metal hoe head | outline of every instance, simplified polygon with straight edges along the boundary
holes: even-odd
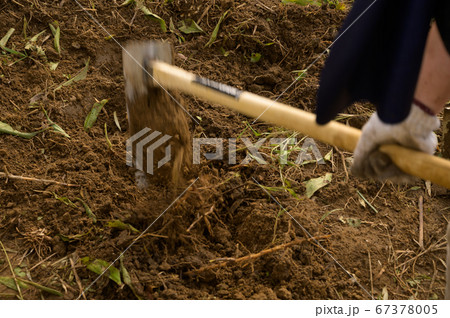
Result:
[[[158,41],[146,41],[144,42],[132,42],[126,45],[122,51],[123,64],[123,68],[126,85],[126,91],[129,97],[133,98],[135,93],[142,94],[146,92],[148,87],[151,86],[159,87],[159,84],[153,80],[152,71],[152,61],[161,61],[172,65],[173,58],[171,44]]]

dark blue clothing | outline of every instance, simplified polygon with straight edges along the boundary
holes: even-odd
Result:
[[[438,3],[436,7],[436,11],[435,16],[437,25],[441,36],[449,54],[450,54],[450,1],[448,0],[438,0]]]
[[[334,118],[337,114],[356,101],[366,100],[376,105],[379,116],[386,123],[398,123],[402,121],[408,116],[413,98],[431,20],[435,16],[436,8],[439,2],[445,3],[448,12],[450,0],[355,0],[353,7],[345,21],[337,40],[332,47],[321,76],[317,102],[317,124],[325,124]],[[447,14],[447,20],[440,19],[442,25],[448,25],[450,18]]]

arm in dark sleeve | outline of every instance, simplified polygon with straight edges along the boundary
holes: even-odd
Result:
[[[364,100],[369,101],[376,105],[379,116],[384,122],[394,124],[402,121],[408,116],[413,98],[427,36],[436,0],[375,0],[356,0],[332,48],[321,76],[317,102],[317,124],[325,124],[334,118],[337,114],[356,101]]]
[[[436,21],[440,34],[449,54],[450,54],[450,0],[438,0],[437,2],[435,14]]]

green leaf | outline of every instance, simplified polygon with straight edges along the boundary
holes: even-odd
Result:
[[[306,193],[304,194],[308,197],[306,198],[310,198],[313,196],[315,192],[324,187],[330,183],[331,183],[332,177],[332,173],[326,173],[326,175],[322,177],[311,179],[305,182],[304,182],[306,189]]]
[[[127,285],[131,287],[132,287],[131,278],[128,272],[123,263],[123,255],[121,255],[119,260],[120,262],[120,271],[122,275],[123,279],[123,282]]]
[[[430,297],[429,295],[429,300],[439,300],[439,296],[435,293],[431,293]]]
[[[58,234],[62,241],[67,242],[72,242],[77,241],[83,239],[81,238],[85,236],[89,233],[80,233],[82,234],[68,235]]]
[[[50,70],[54,71],[55,69],[56,71],[56,69],[59,64],[59,62],[50,62],[48,63]]]
[[[282,0],[282,3],[285,4],[293,3],[304,6],[308,5],[312,5],[321,6],[321,3],[319,1],[311,0]]]
[[[17,288],[15,281],[13,277],[6,277],[2,276],[1,278],[0,276],[0,284],[1,284],[13,290],[18,291]],[[29,287],[18,279],[18,284],[20,288],[27,288]]]
[[[41,285],[37,283],[20,278],[17,278],[19,282],[25,283],[39,289],[54,295],[58,296],[62,296],[64,295],[60,292],[54,289]]]
[[[80,198],[76,198],[77,201],[81,202],[84,208],[86,213],[93,221],[93,223],[96,223],[97,221],[97,219],[95,215],[87,204]]]
[[[15,30],[14,28],[10,28],[6,34],[0,41],[0,48],[5,49],[6,44],[11,36]]]
[[[12,34],[15,30],[14,28],[10,28],[6,34],[0,41],[0,48],[9,53],[23,57],[23,58],[28,56],[27,55],[23,53],[17,51],[6,47],[6,43],[7,43]]]
[[[296,70],[292,72],[297,73],[297,78],[294,80],[298,81],[304,79],[307,75],[307,69],[303,69],[305,70]]]
[[[226,16],[229,12],[229,10],[227,10],[227,11],[223,13],[214,29],[208,42],[209,43],[206,43],[205,47],[210,47],[213,43],[216,40],[221,23],[222,23]]]
[[[333,151],[333,149],[332,149],[322,158],[326,161],[332,161]]]
[[[147,16],[154,20],[155,20],[159,23],[161,28],[163,32],[167,32],[167,29],[165,21],[160,17],[157,15],[153,13],[145,6],[140,2],[142,1],[138,1],[137,4],[138,8]]]
[[[378,211],[364,196],[357,190],[356,189],[357,194],[362,198],[365,203],[367,203],[370,208],[376,213],[378,213]]]
[[[336,5],[336,9],[342,11],[346,10],[346,5],[343,3],[337,3]]]
[[[49,121],[50,127],[52,127],[54,131],[61,134],[67,138],[71,139],[70,138],[70,136],[57,124],[51,120],[47,114],[47,112],[42,108],[47,119]]]
[[[136,297],[140,300],[142,299],[138,294],[135,289],[132,283],[131,278],[128,272],[123,263],[123,255],[121,255],[119,259],[120,261],[120,270],[123,280],[124,284],[126,284],[132,291]]]
[[[54,198],[58,200],[68,206],[75,208],[77,208],[77,205],[74,203],[67,197],[60,196],[55,193],[56,192],[50,192],[53,194]]]
[[[173,33],[177,32],[176,31],[176,29],[172,19],[172,17],[170,17],[169,24],[169,30]]]
[[[336,208],[338,209],[334,209],[330,211],[328,211],[323,215],[319,221],[320,224],[326,217],[327,217],[334,212],[341,210],[344,210],[341,208]]]
[[[197,23],[193,20],[191,19],[187,19],[184,21],[180,21],[179,26],[180,24],[179,29],[180,31],[186,34],[197,33],[202,33],[204,32],[199,25],[198,27]]]
[[[222,47],[220,49],[221,53],[225,56],[223,57],[227,57],[230,53],[231,52],[227,51]]]
[[[172,19],[172,17],[171,16],[169,23],[169,30],[173,33],[178,37],[180,43],[181,43],[185,42],[185,38],[183,37],[179,31],[179,30],[176,29]]]
[[[113,221],[109,221],[107,224],[108,227],[115,228],[122,230],[129,230],[134,233],[139,235],[140,231],[135,228],[131,225],[123,222],[119,220],[115,220]]]
[[[120,272],[117,268],[105,261],[100,259],[97,259],[91,262],[89,257],[86,257],[81,259],[84,264],[86,265],[87,269],[93,272],[98,275],[100,275],[109,267],[108,272],[109,270],[109,279],[110,279],[120,286],[122,283],[121,279]]]
[[[7,52],[12,54],[17,55],[23,58],[27,57],[27,55],[25,54],[14,50],[6,47],[3,47],[2,49]]]
[[[260,58],[261,60],[262,55],[259,53],[252,53],[250,59],[250,61],[254,63],[259,62]]]
[[[56,25],[56,29],[55,27],[53,24],[49,24],[49,26],[51,30],[54,37],[54,47],[58,54],[61,54],[60,41],[60,28],[57,22],[54,22],[55,26]]]
[[[41,35],[47,31],[45,29],[34,36],[29,40],[25,46],[26,51],[27,50],[35,48],[37,48],[36,43],[40,35]]]
[[[257,132],[247,121],[243,122],[246,124],[247,128],[250,128],[255,136],[258,137],[264,134]]]
[[[25,16],[24,15],[23,22],[23,34],[25,41],[27,38],[27,34],[28,22]]]
[[[38,56],[40,57],[45,61],[47,61],[47,59],[44,49],[43,50],[42,46],[35,46],[35,50],[36,50]]]
[[[9,125],[5,123],[0,121],[0,134],[4,133],[20,137],[27,139],[31,139],[33,137],[37,134],[45,130],[46,129],[42,130],[36,132],[28,133],[21,132],[14,129]]]
[[[89,59],[88,59],[85,64],[85,67],[74,76],[67,81],[61,84],[56,88],[55,87],[54,92],[62,88],[63,87],[70,85],[73,83],[77,82],[86,78],[89,66]]]
[[[119,7],[126,6],[136,1],[134,0],[126,0],[121,4],[120,3]]]
[[[353,218],[349,218],[348,217],[347,222],[351,227],[358,228],[361,224],[361,220],[359,219]]]
[[[295,191],[293,189],[289,188],[285,188],[285,190],[286,190],[294,197],[298,199],[299,199],[299,197]]]
[[[94,103],[94,104],[90,112],[87,116],[84,123],[84,127],[85,131],[89,131],[89,129],[91,129],[95,123],[100,112],[103,107],[108,101],[107,99],[103,99],[102,101]]]
[[[55,132],[59,133],[68,138],[70,138],[70,136],[57,124],[52,121],[51,122],[51,126]]]
[[[13,269],[13,270],[15,274],[17,277],[21,277],[22,278],[26,276],[26,274],[22,269],[20,266],[18,266]]]

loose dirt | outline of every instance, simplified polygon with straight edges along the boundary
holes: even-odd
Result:
[[[443,299],[445,280],[445,229],[450,213],[450,198],[446,190],[433,186],[428,190],[422,181],[408,187],[357,179],[347,174],[352,155],[328,145],[317,143],[326,164],[315,161],[294,164],[306,136],[258,122],[217,105],[212,105],[194,97],[184,96],[182,102],[193,119],[188,118],[190,132],[194,138],[237,138],[237,164],[231,164],[226,160],[208,160],[204,157],[186,173],[177,193],[182,195],[175,201],[167,183],[154,180],[144,192],[137,189],[132,168],[126,166],[125,141],[129,137],[120,46],[111,39],[111,34],[121,45],[133,40],[161,39],[174,44],[176,65],[199,75],[271,98],[280,96],[280,101],[308,111],[314,111],[319,76],[326,57],[321,55],[331,43],[349,7],[284,5],[275,0],[239,1],[144,1],[146,7],[165,21],[168,32],[163,32],[158,21],[147,16],[133,4],[120,6],[121,1],[79,0],[85,11],[74,1],[43,1],[17,0],[0,2],[0,38],[11,28],[15,29],[6,46],[20,52],[26,52],[27,58],[3,51],[0,56],[0,120],[20,131],[31,132],[48,128],[30,139],[4,134],[0,136],[0,240],[4,246],[0,251],[0,298],[51,299],[75,299],[87,286],[86,299],[363,299],[377,298],[400,299]],[[288,153],[289,165],[280,165],[280,149],[266,142],[260,150],[268,164],[263,166],[254,160],[242,163],[249,152],[242,140],[246,137],[255,144],[260,138],[293,137],[300,143]],[[341,121],[360,128],[373,109],[370,105],[360,104],[350,108]],[[305,194],[307,180],[324,176],[332,173],[332,181],[309,198]],[[108,99],[93,128],[87,132],[83,129],[85,119],[95,102]],[[54,91],[55,87],[78,74],[89,60],[87,78]],[[16,277],[51,288],[60,294],[27,284],[17,293],[9,261]],[[424,199],[424,248],[419,247],[419,197]],[[185,34],[178,29],[181,21],[194,20],[204,32]],[[114,266],[120,273],[109,271],[97,280],[102,261],[110,263],[126,251]],[[49,23],[59,24],[61,53],[56,52]],[[10,174],[79,185],[74,186],[4,177]],[[226,12],[217,37],[211,46],[206,46],[215,27]],[[286,246],[280,245],[307,238],[307,232],[319,239]],[[290,87],[297,76],[313,62],[306,75]],[[44,29],[43,34],[26,49],[27,41]],[[56,123],[70,138],[53,130]],[[60,63],[51,71],[48,62]],[[227,140],[224,146],[226,159],[229,155]]]

